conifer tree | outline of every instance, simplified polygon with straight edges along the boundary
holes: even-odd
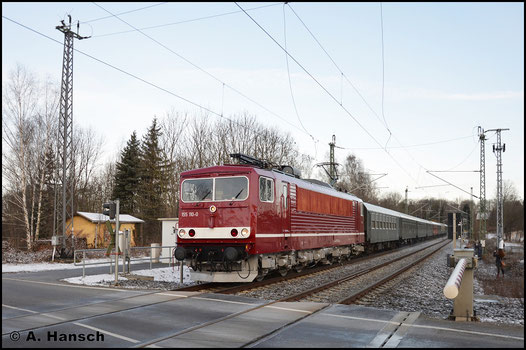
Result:
[[[115,183],[112,195],[112,199],[120,199],[120,212],[132,215],[137,214],[137,201],[138,189],[140,178],[140,144],[134,131],[126,146],[121,153],[121,160],[116,164]]]
[[[159,140],[161,135],[161,127],[157,125],[157,119],[154,118],[151,126],[143,137],[140,153],[140,180],[138,193],[140,212],[140,217],[145,220],[144,229],[144,234],[148,236],[148,239],[160,239],[160,223],[157,219],[163,216],[165,211],[165,204],[164,199],[166,190],[167,162],[159,144]]]

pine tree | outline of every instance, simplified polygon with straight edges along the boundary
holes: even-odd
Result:
[[[137,213],[137,203],[138,189],[140,178],[140,144],[134,131],[126,146],[121,153],[121,160],[116,164],[115,185],[112,194],[112,199],[120,199],[120,212],[133,215]]]
[[[166,208],[164,201],[167,181],[166,177],[167,175],[166,166],[167,162],[163,153],[159,145],[159,141],[161,134],[161,127],[157,125],[157,119],[154,118],[151,126],[148,130],[142,141],[140,155],[140,172],[139,197],[140,217],[145,220],[144,231],[145,235],[148,235],[148,239],[160,240],[160,223],[157,219],[163,216]]]

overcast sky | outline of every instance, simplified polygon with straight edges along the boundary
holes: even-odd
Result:
[[[80,20],[80,34],[92,38],[74,42],[75,49],[93,57],[74,52],[74,123],[94,130],[105,137],[105,158],[114,158],[135,129],[141,138],[155,116],[162,117],[170,110],[210,115],[212,119],[248,112],[257,116],[260,123],[291,133],[301,152],[315,158],[315,163],[325,161],[333,133],[336,138],[336,158],[341,164],[350,151],[357,155],[371,174],[388,174],[376,181],[381,192],[396,191],[403,195],[407,185],[410,199],[431,196],[450,199],[468,199],[471,186],[475,195],[479,195],[479,164],[478,125],[485,129],[510,128],[501,134],[507,150],[503,155],[503,179],[511,181],[524,199],[524,3],[298,3],[219,3],[16,3],[2,2],[2,80],[19,62],[39,76],[60,82],[63,48],[63,34],[54,28],[70,14],[75,24]],[[496,158],[491,149],[496,140],[495,132],[488,132],[486,146],[486,193],[489,200],[496,195]],[[470,171],[433,173],[458,187],[450,186],[426,171]],[[285,51],[285,38],[289,55],[290,85]],[[17,22],[49,37],[44,37],[11,21]]]

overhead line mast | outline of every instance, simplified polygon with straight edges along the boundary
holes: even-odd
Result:
[[[501,248],[501,243],[503,239],[503,208],[502,175],[502,152],[505,152],[505,144],[501,145],[501,131],[510,130],[508,129],[502,129],[492,129],[487,131],[496,131],[497,137],[497,143],[493,145],[493,151],[497,158],[497,248]]]
[[[65,250],[66,246],[66,233],[70,231],[73,236],[73,224],[74,206],[73,202],[74,182],[73,131],[73,47],[74,39],[87,39],[78,34],[79,28],[79,24],[77,21],[77,34],[71,30],[71,16],[68,14],[69,23],[65,24],[63,20],[61,21],[62,25],[55,27],[64,34],[64,45],[61,88],[60,104],[59,125],[57,134],[57,156],[58,164],[56,168],[55,191],[54,222],[54,238],[53,243],[62,247],[61,255],[68,254]],[[57,198],[60,190],[61,198]],[[66,221],[70,219],[69,225]],[[54,258],[55,249],[54,248],[53,257]]]
[[[478,240],[485,240],[487,232],[487,227],[486,204],[486,199],[485,188],[486,190],[485,181],[485,139],[486,141],[485,133],[483,128],[479,126],[478,128],[478,132],[480,144],[480,190],[479,213],[479,225]]]

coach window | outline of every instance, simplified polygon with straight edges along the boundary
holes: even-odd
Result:
[[[259,192],[260,200],[263,202],[274,202],[274,180],[269,178],[264,177],[260,177],[259,180]]]

